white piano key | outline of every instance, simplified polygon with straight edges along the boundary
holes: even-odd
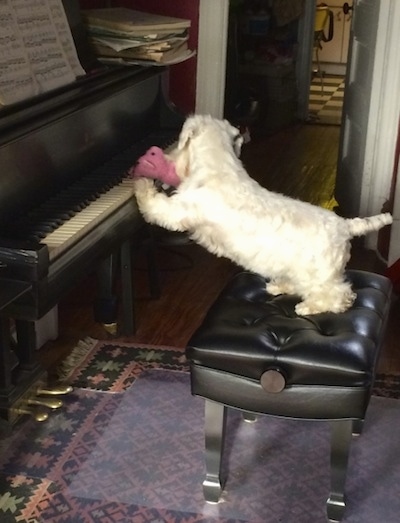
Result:
[[[40,242],[48,246],[50,259],[53,259],[70,246],[81,238],[130,198],[134,198],[133,183],[133,179],[123,179],[120,184],[113,187],[75,215],[66,222],[43,238]]]

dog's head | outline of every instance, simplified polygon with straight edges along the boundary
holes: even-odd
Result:
[[[189,143],[207,133],[214,135],[224,142],[224,145],[231,147],[234,151],[236,156],[240,156],[241,149],[243,142],[243,138],[238,128],[235,127],[226,120],[222,120],[214,118],[210,115],[194,115],[189,117],[188,117],[183,126],[179,138],[178,149],[182,149],[188,146]]]
[[[211,144],[218,145],[221,150],[232,151],[238,157],[240,156],[243,138],[239,130],[226,120],[220,120],[208,115],[192,115],[186,119],[180,134],[177,146],[168,156],[175,164],[176,171],[181,181],[189,174],[190,148],[198,146],[200,144]]]

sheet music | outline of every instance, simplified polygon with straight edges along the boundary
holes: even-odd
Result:
[[[66,15],[61,0],[47,0],[50,8],[50,12],[53,23],[62,45],[64,51],[75,76],[80,76],[86,74],[80,63]]]
[[[10,4],[10,0],[0,0],[0,103],[5,104],[13,103],[35,95],[39,92],[39,88],[32,74],[30,63],[19,31],[15,13]]]
[[[0,103],[9,104],[52,89],[65,85],[74,81],[78,75],[84,74],[78,58],[64,9],[61,0],[0,0],[0,17],[1,23],[0,50]]]

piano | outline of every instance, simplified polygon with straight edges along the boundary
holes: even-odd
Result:
[[[25,412],[26,397],[39,387],[43,392],[46,386],[46,374],[35,358],[36,342],[35,323],[57,305],[65,294],[96,267],[99,285],[94,311],[95,320],[104,324],[115,324],[118,298],[114,292],[114,282],[119,266],[122,280],[123,327],[126,334],[134,330],[131,287],[130,258],[132,241],[144,226],[136,204],[127,170],[152,145],[166,147],[176,139],[184,119],[169,102],[166,93],[168,69],[163,67],[119,66],[99,66],[69,85],[0,110],[0,287],[9,289],[1,308],[0,357],[0,418],[14,424],[20,412]],[[16,341],[10,340],[9,321],[16,325]],[[10,300],[14,284],[15,292]]]

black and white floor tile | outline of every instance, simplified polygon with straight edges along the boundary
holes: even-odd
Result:
[[[316,75],[311,82],[309,97],[309,109],[310,121],[323,124],[340,125],[342,114],[345,79],[341,76],[324,76],[322,79]]]

